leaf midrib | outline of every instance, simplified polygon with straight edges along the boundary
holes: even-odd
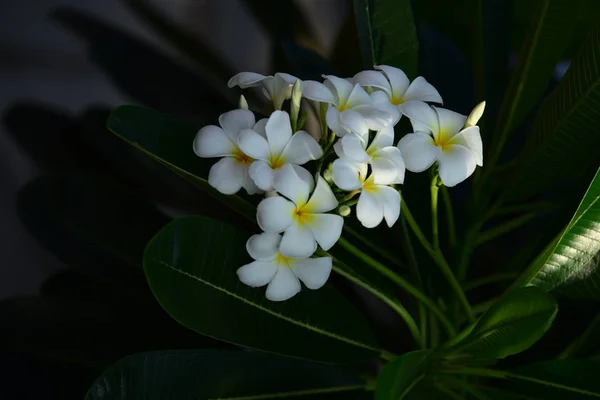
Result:
[[[258,309],[268,314],[272,315],[285,321],[304,328],[311,331],[327,336],[340,341],[378,353],[381,350],[370,346],[331,332],[303,322],[298,321],[269,309],[252,302],[245,298],[216,285],[201,278],[179,269],[157,258],[153,258],[153,261],[187,277],[195,280],[201,283]]]

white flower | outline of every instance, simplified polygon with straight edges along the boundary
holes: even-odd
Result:
[[[277,73],[273,76],[266,76],[261,74],[250,72],[241,72],[232,77],[228,82],[228,87],[231,88],[235,86],[238,86],[243,89],[250,87],[262,86],[263,94],[272,102],[274,109],[278,110],[281,109],[283,102],[291,97],[292,86],[299,79],[287,73]]]
[[[344,124],[351,128],[353,134],[346,135],[336,142],[334,146],[335,151],[339,158],[356,163],[366,163],[371,166],[374,183],[387,185],[392,184],[399,184],[404,183],[405,167],[400,150],[394,146],[394,127],[389,125],[378,132],[369,145],[369,130],[364,120],[355,111],[349,110],[341,117]]]
[[[322,249],[329,250],[340,237],[344,219],[338,215],[325,213],[337,208],[338,202],[325,180],[319,176],[315,190],[310,196],[313,185],[312,178],[308,180],[299,175],[289,163],[281,168],[274,180],[274,187],[276,191],[286,197],[278,196],[266,198],[258,204],[257,217],[258,224],[265,232],[274,233],[284,233],[279,250],[285,257],[304,258],[308,257],[314,253],[318,243]]]
[[[370,129],[379,130],[393,122],[393,116],[373,104],[373,101],[367,92],[358,84],[353,85],[348,80],[333,76],[324,75],[325,80],[324,83],[313,81],[303,81],[303,96],[309,99],[330,104],[326,114],[326,119],[328,127],[338,136],[343,136],[350,131],[344,126],[340,118],[348,110],[353,110],[359,112],[365,119]]]
[[[367,164],[359,164],[346,160],[338,159],[333,162],[333,180],[338,187],[344,190],[351,191],[360,190],[360,194],[356,210],[359,221],[367,228],[372,228],[378,226],[384,218],[390,228],[397,220],[400,214],[400,204],[401,200],[400,195],[394,188],[384,185],[376,184],[372,173],[367,177],[368,168]]]
[[[273,190],[274,177],[284,164],[302,165],[311,160],[316,160],[322,156],[323,152],[317,141],[305,131],[299,131],[292,135],[292,130],[289,117],[286,111],[274,111],[269,118],[258,121],[253,130],[243,130],[238,138],[238,145],[243,152],[256,160],[250,165],[249,172],[250,176],[258,187],[265,191]]]
[[[424,171],[437,161],[439,165],[439,175],[444,185],[450,187],[454,186],[468,178],[474,172],[476,165],[483,166],[482,142],[478,126],[470,126],[463,129],[467,120],[466,116],[457,113],[446,109],[433,107],[421,102],[410,102],[402,105],[402,112],[410,118],[415,133],[408,134],[399,141],[398,146],[406,164],[406,168],[413,172],[420,172]]]
[[[331,257],[311,258],[293,258],[284,256],[278,251],[282,238],[280,234],[274,233],[262,233],[251,237],[248,241],[246,247],[250,255],[255,261],[243,266],[237,270],[237,275],[243,283],[252,287],[260,287],[268,284],[266,292],[266,298],[272,301],[285,301],[301,291],[300,280],[308,288],[313,290],[321,288],[328,280],[332,267],[332,261]]]
[[[443,104],[443,100],[437,90],[421,76],[414,79],[412,84],[403,71],[397,68],[384,65],[379,66],[373,66],[380,71],[369,70],[360,72],[354,76],[353,81],[367,87],[378,89],[372,92],[371,96],[373,100],[374,104],[394,115],[394,124],[398,121],[402,114],[399,106],[404,103],[410,101],[414,101],[433,102]]]
[[[219,118],[220,127],[211,125],[203,128],[198,132],[194,140],[193,147],[196,155],[203,158],[224,157],[212,166],[209,172],[208,180],[209,184],[220,192],[228,195],[236,193],[243,187],[250,194],[256,194],[259,190],[250,177],[248,172],[248,168],[254,160],[242,152],[237,145],[238,136],[242,130],[254,127],[255,119],[253,113],[247,110],[235,110],[222,114]]]

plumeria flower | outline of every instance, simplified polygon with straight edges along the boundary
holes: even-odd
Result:
[[[369,144],[369,130],[364,120],[355,111],[349,110],[346,114],[341,117],[346,126],[350,127],[353,134],[346,135],[336,142],[334,146],[335,152],[341,159],[360,164],[363,163],[369,164],[372,170],[373,182],[376,184],[400,184],[404,182],[405,170],[405,165],[400,150],[394,146],[394,130],[393,125],[389,125],[378,132]]]
[[[436,160],[439,165],[439,175],[444,185],[450,187],[454,186],[468,178],[474,171],[477,165],[482,166],[483,162],[482,142],[478,125],[465,127],[468,117],[446,109],[433,107],[421,102],[412,102],[402,105],[402,112],[410,118],[414,132],[407,135],[399,141],[398,146],[406,164],[406,168],[413,172],[421,172],[429,168]]]
[[[397,68],[389,66],[382,65],[380,66],[374,66],[378,71],[369,70],[360,72],[354,76],[353,81],[367,87],[376,89],[371,94],[374,104],[393,115],[395,124],[399,120],[402,114],[400,105],[409,101],[416,101],[431,102],[443,104],[443,100],[437,90],[421,76],[418,77],[411,82],[403,71]]]
[[[255,261],[243,266],[237,270],[237,275],[243,283],[252,287],[261,287],[268,284],[266,292],[266,298],[272,301],[283,301],[292,297],[301,291],[300,280],[308,288],[313,290],[321,288],[328,280],[332,267],[332,261],[331,257],[309,258],[293,258],[282,255],[279,250],[282,236],[276,233],[262,233],[251,237],[247,242],[246,247],[250,255]]]
[[[324,75],[325,80],[324,83],[313,81],[303,81],[303,96],[311,100],[322,102],[330,104],[326,114],[326,119],[328,127],[338,136],[343,136],[350,131],[342,122],[340,118],[343,114],[349,110],[355,110],[363,116],[370,129],[379,130],[393,122],[393,116],[374,105],[373,101],[367,92],[358,84],[353,85],[349,80],[344,79],[330,75]]]
[[[269,191],[273,190],[274,177],[285,164],[302,165],[311,160],[316,160],[322,156],[323,152],[317,141],[305,131],[299,131],[293,134],[288,113],[284,111],[274,111],[269,118],[260,120],[252,130],[243,130],[238,138],[238,145],[243,152],[256,160],[250,165],[249,174],[257,186],[264,191]]]
[[[333,164],[333,180],[338,187],[347,191],[361,191],[356,209],[357,217],[362,224],[367,228],[372,228],[378,226],[384,218],[389,227],[393,226],[399,217],[400,213],[400,206],[401,198],[399,193],[392,187],[381,184],[376,184],[373,172],[368,176],[368,168],[367,164],[360,164],[350,161],[342,159],[336,159]]]
[[[211,125],[203,128],[198,132],[194,140],[193,147],[196,155],[203,158],[209,158],[224,157],[212,166],[209,172],[208,180],[209,184],[220,192],[228,195],[236,193],[243,187],[250,195],[259,192],[258,188],[250,177],[248,170],[254,160],[238,148],[237,142],[239,135],[242,130],[254,128],[255,124],[255,118],[253,113],[247,110],[234,110],[223,114],[219,118],[220,127]]]
[[[259,225],[265,232],[274,233],[284,233],[279,249],[280,253],[286,257],[303,258],[311,256],[315,251],[318,243],[322,249],[328,250],[336,243],[340,236],[343,224],[342,216],[326,213],[338,207],[338,202],[327,183],[322,177],[318,175],[316,187],[312,193],[313,181],[305,179],[296,172],[292,165],[288,164],[283,166],[274,179],[274,189],[283,196],[268,197],[259,203],[257,213],[257,220]]]
[[[266,76],[261,74],[250,72],[241,72],[232,77],[228,82],[228,87],[231,88],[235,86],[238,86],[243,89],[250,87],[262,86],[263,93],[272,103],[275,110],[280,110],[284,101],[291,97],[292,87],[298,78],[286,73],[277,73],[273,76]]]

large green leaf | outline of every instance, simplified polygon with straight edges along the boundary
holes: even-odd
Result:
[[[540,254],[515,283],[513,287],[529,285],[534,285],[544,290],[549,291],[559,288],[566,284],[571,285],[579,282],[583,286],[589,276],[593,276],[597,265],[590,262],[600,249],[600,169],[594,178],[571,221],[561,234]],[[595,280],[590,278],[589,283],[594,286]],[[594,287],[593,292],[597,292]]]
[[[331,366],[259,353],[205,350],[171,350],[159,352],[143,353],[130,356],[120,361],[108,369],[97,379],[88,392],[85,400],[134,399],[182,399],[209,400],[276,399],[301,396],[300,398],[323,398],[329,394],[327,398],[354,399],[366,398],[365,384],[351,374]]]
[[[557,312],[557,305],[554,299],[542,290],[534,287],[528,287],[509,292],[497,302],[489,308],[486,312],[477,322],[466,337],[452,346],[448,350],[455,353],[466,353],[479,358],[503,358],[523,351],[527,349],[541,338],[550,326]]]
[[[380,373],[377,381],[376,400],[395,400],[408,399],[413,388],[425,377],[428,364],[427,360],[432,350],[423,350],[421,351],[416,351],[405,354],[388,364]]]
[[[373,65],[388,65],[401,68],[409,77],[413,78],[417,75],[418,52],[418,42],[412,10],[409,0],[354,0],[354,8],[362,55],[365,68],[371,69]]]
[[[507,188],[506,199],[511,200],[527,198],[562,181],[575,181],[598,168],[600,161],[600,154],[597,150],[600,145],[600,111],[596,105],[600,102],[600,63],[596,62],[600,54],[600,27],[592,31],[585,40],[562,81],[542,105],[536,115],[532,133],[521,156],[512,185]]]
[[[107,122],[108,128],[118,136],[154,159],[190,181],[224,204],[232,208],[251,220],[255,218],[255,208],[245,200],[236,195],[230,196],[222,195],[210,186],[207,180],[208,172],[216,160],[198,158],[193,151],[193,141],[198,129],[186,123],[179,121],[172,117],[147,108],[136,106],[121,106],[111,113]]]
[[[304,290],[292,299],[284,302],[271,302],[264,297],[264,290],[245,286],[237,279],[236,269],[251,261],[246,254],[245,245],[248,235],[218,221],[202,217],[190,217],[177,220],[168,225],[148,244],[144,257],[144,265],[150,286],[161,305],[180,323],[200,333],[251,348],[298,357],[337,363],[349,363],[364,360],[377,355],[380,351],[371,331],[361,314],[338,293],[327,285],[317,291]]]

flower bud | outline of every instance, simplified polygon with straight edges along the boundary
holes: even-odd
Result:
[[[343,205],[339,207],[339,214],[343,217],[349,216],[351,212],[351,208],[350,207],[346,205]]]

